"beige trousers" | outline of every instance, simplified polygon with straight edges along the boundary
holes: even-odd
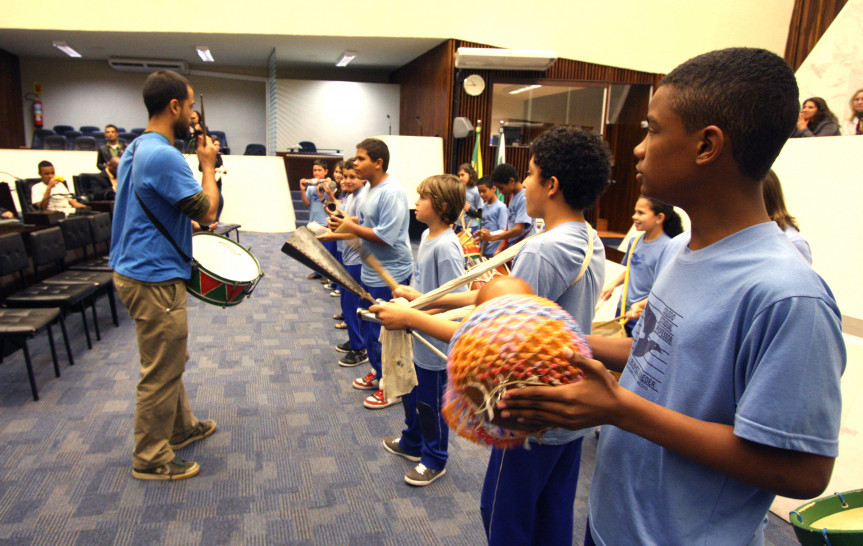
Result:
[[[141,377],[138,384],[134,420],[134,434],[133,467],[139,471],[154,468],[172,461],[175,455],[168,445],[172,437],[178,441],[187,436],[198,423],[190,408],[182,378],[188,356],[187,347],[188,330],[185,283],[179,279],[155,283],[138,281],[114,272],[114,285],[135,324],[141,367]]]

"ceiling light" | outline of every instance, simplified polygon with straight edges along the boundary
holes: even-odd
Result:
[[[357,55],[357,51],[345,51],[339,59],[336,64],[337,67],[344,67],[348,65]]]
[[[541,87],[541,85],[537,84],[533,84],[535,85],[527,85],[516,89],[508,92],[510,93],[508,94],[517,94],[533,89]]]
[[[65,42],[61,41],[53,41],[53,46],[62,51],[70,57],[80,58],[83,56],[71,47]]]
[[[197,46],[196,49],[198,54],[202,61],[207,62],[214,62],[214,59],[208,47],[209,46]]]

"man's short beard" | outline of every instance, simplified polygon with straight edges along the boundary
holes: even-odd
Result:
[[[190,123],[182,119],[178,119],[174,124],[173,130],[174,128],[175,139],[185,140],[189,140],[191,136],[190,127]]]

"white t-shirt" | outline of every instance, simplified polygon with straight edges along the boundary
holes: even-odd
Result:
[[[68,215],[75,212],[75,208],[68,202],[75,197],[63,182],[55,185],[52,189],[47,208],[48,211],[56,211],[63,212]],[[47,189],[47,185],[40,181],[31,187],[31,200],[35,208],[41,202]]]

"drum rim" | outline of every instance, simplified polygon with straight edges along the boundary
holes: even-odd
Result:
[[[801,531],[821,535],[823,528],[812,527],[810,524],[826,516],[819,516],[811,521],[807,521],[806,512],[810,509],[817,506],[822,506],[830,501],[841,502],[838,495],[841,495],[849,506],[848,509],[863,508],[863,489],[857,489],[848,491],[835,493],[809,501],[798,507],[790,513],[789,519],[796,531]],[[846,534],[850,535],[863,533],[863,529],[850,530],[830,529],[826,529],[830,535]]]
[[[247,249],[238,243],[227,237],[208,232],[199,232],[193,234],[193,238],[201,236],[209,236],[218,238],[221,240],[227,241],[239,248],[249,256],[252,258],[257,268],[258,275],[255,279],[248,281],[237,281],[229,279],[226,279],[216,274],[211,272],[211,270],[200,263],[198,263],[198,267],[206,271],[214,277],[223,282],[229,282],[236,285],[249,284],[253,283],[263,275],[260,263],[256,257]]]

